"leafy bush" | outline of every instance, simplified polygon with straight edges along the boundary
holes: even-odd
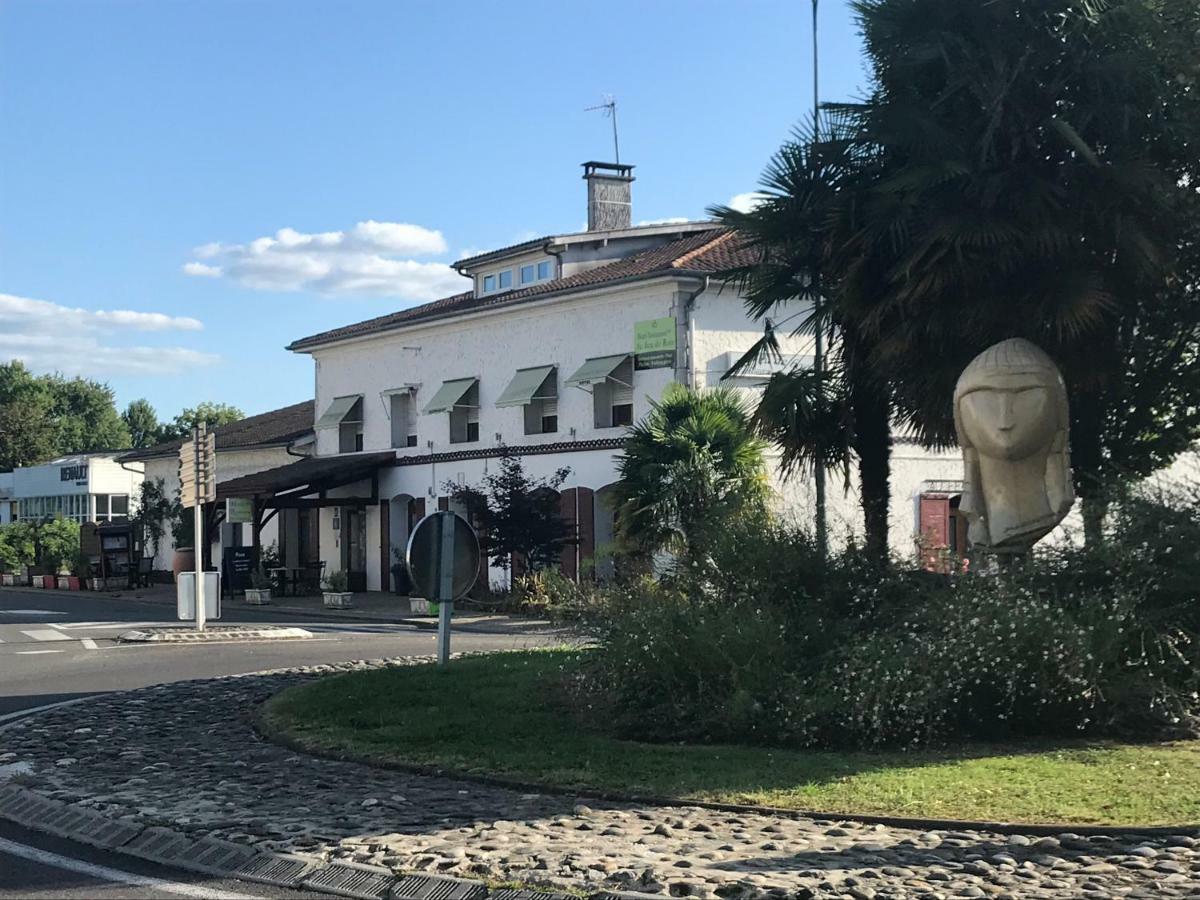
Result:
[[[24,522],[14,522],[0,528],[0,569],[9,573],[18,572],[35,562],[35,548],[33,532],[31,526]]]
[[[74,562],[80,550],[80,525],[74,520],[59,516],[38,524],[34,528],[34,542],[39,549],[38,562],[46,574],[65,573]]]
[[[966,738],[991,739],[1036,735],[1095,734],[1145,737],[1200,735],[1200,496],[1155,497],[1143,492],[1116,504],[1104,552],[1067,547],[1049,550],[1020,568],[996,574],[937,575],[870,558],[853,546],[822,567],[808,534],[785,525],[736,523],[714,547],[709,563],[603,590],[581,609],[584,626],[603,648],[577,685],[623,735],[642,739],[747,742],[809,746],[914,746]]]
[[[349,591],[349,587],[348,574],[343,570],[338,570],[329,574],[325,579],[323,585],[324,591],[332,593],[345,593]]]

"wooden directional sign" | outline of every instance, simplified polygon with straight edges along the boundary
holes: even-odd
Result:
[[[180,449],[179,460],[180,495],[182,506],[192,507],[199,503],[215,502],[216,495],[215,435],[209,432],[185,441]],[[198,445],[201,451],[197,455]]]

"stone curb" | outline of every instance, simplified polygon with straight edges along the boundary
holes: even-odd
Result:
[[[214,642],[280,640],[303,640],[312,638],[314,634],[304,629],[293,627],[213,626],[212,630],[198,632],[184,628],[167,628],[136,630],[130,630],[119,635],[118,640],[124,642],[157,643],[180,643],[184,644]]]
[[[1200,836],[1200,823],[1176,826],[1092,825],[1069,823],[1019,823],[907,817],[784,808],[654,796],[595,790],[584,786],[560,786],[478,774],[455,769],[382,760],[314,748],[288,734],[269,728],[263,717],[263,707],[259,706],[251,716],[251,725],[262,738],[293,751],[336,762],[352,762],[378,768],[425,776],[450,778],[472,783],[521,791],[582,798],[608,802],[640,804],[674,808],[699,808],[738,814],[756,814],[795,819],[809,819],[836,822],[853,822],[923,831],[984,831],[1007,835],[1018,834],[1046,836],[1070,833],[1082,836],[1155,835],[1179,835]]]
[[[251,847],[203,835],[197,837],[157,826],[144,827],[119,819],[110,819],[91,809],[58,801],[11,781],[0,786],[0,817],[24,827],[163,865],[225,878],[242,879],[289,889],[303,887],[318,893],[371,900],[576,900],[572,895],[525,888],[490,889],[486,882],[416,874],[397,874],[388,869],[341,861],[324,863],[317,859],[294,855],[260,852]],[[589,895],[594,900],[638,900],[642,895],[606,892]]]

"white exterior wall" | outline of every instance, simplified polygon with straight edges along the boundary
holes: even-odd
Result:
[[[238,477],[297,462],[297,458],[288,454],[283,447],[271,448],[218,450],[216,463],[218,483]],[[173,500],[179,491],[178,458],[174,456],[145,460],[145,479],[150,480],[162,479],[164,496]],[[169,523],[165,523],[163,536],[153,565],[156,570],[170,570],[175,549]],[[279,516],[275,515],[263,528],[261,534],[261,546],[265,548],[279,541]],[[249,526],[245,525],[243,544],[250,545]],[[219,559],[219,548],[214,546],[214,561]],[[215,542],[219,536],[213,536]]]
[[[631,289],[478,313],[462,321],[437,322],[313,351],[317,368],[316,408],[318,419],[335,397],[363,394],[365,452],[390,448],[390,421],[382,393],[413,382],[421,385],[416,397],[418,447],[401,451],[401,455],[431,452],[426,441],[433,441],[433,453],[495,447],[497,432],[507,444],[533,444],[620,436],[620,428],[595,428],[591,392],[563,384],[588,358],[632,352],[634,322],[672,315],[675,292],[667,281]],[[520,367],[558,365],[558,433],[525,436],[521,407],[499,409],[493,405]],[[479,442],[450,444],[448,415],[422,412],[445,380],[479,377]],[[642,417],[649,411],[648,398],[657,398],[673,377],[672,369],[655,369],[634,373],[634,419]],[[323,428],[317,434],[317,455],[335,455],[338,447],[338,428]]]

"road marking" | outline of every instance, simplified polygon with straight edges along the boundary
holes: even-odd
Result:
[[[89,638],[81,639],[81,643],[84,648],[88,650],[97,650],[98,647],[94,639]]]
[[[48,649],[44,650],[15,651],[15,655],[35,655],[59,653],[66,652],[63,650],[55,650]]]
[[[37,629],[33,630],[22,630],[21,633],[37,641],[67,641],[72,639],[58,631],[51,629]]]
[[[0,615],[21,615],[44,616],[65,616],[70,613],[63,611],[28,609],[0,609]]]
[[[101,880],[137,887],[141,887],[202,900],[253,900],[252,895],[239,894],[212,888],[144,876],[64,856],[37,848],[0,838],[0,852],[44,865],[73,872]]]

